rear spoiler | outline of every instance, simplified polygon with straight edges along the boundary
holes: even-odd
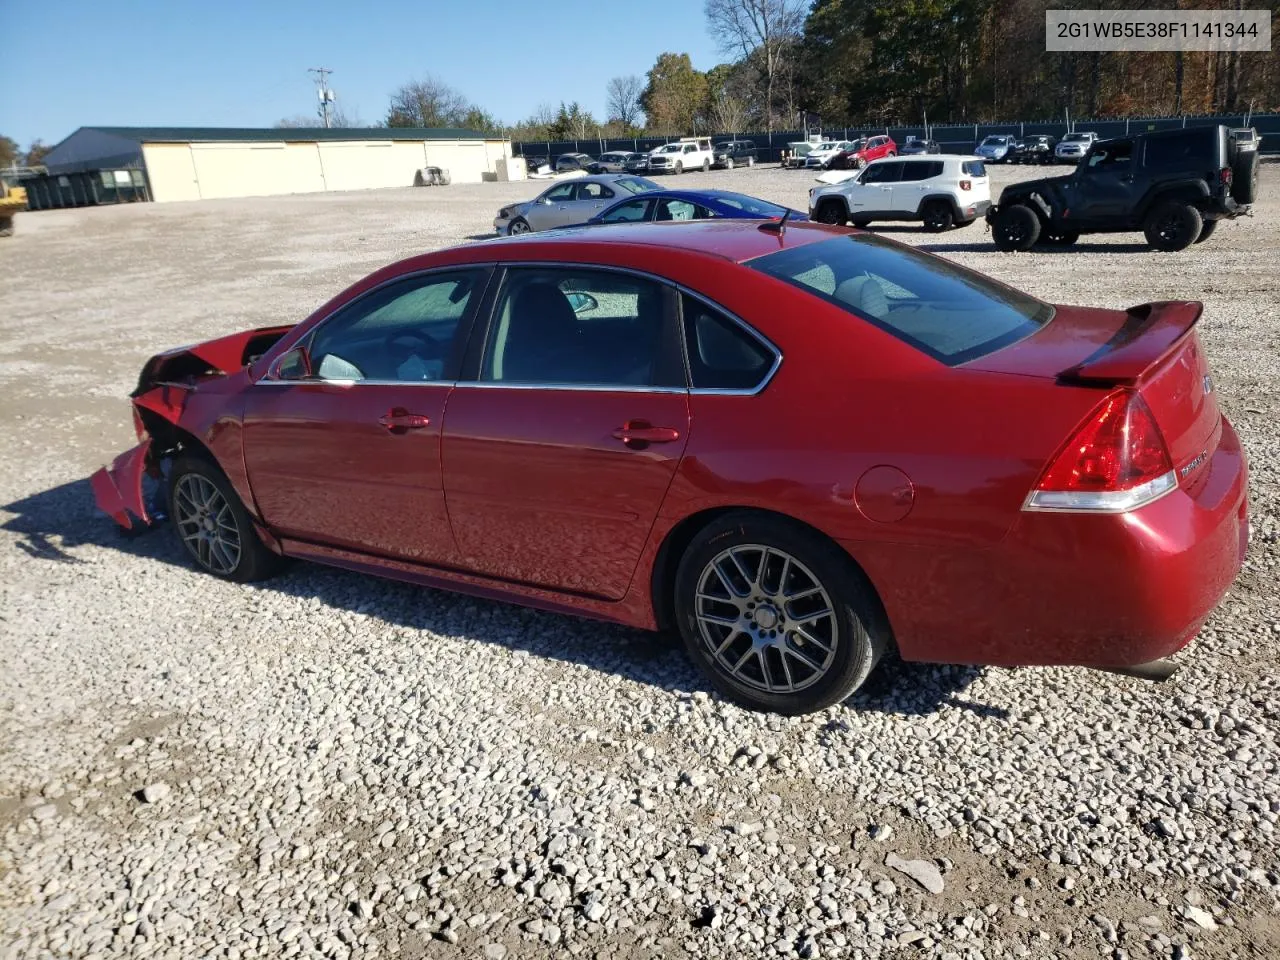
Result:
[[[1191,333],[1203,310],[1203,303],[1196,301],[1167,301],[1137,305],[1126,310],[1127,319],[1111,339],[1083,361],[1059,373],[1057,378],[1060,383],[1090,386],[1111,386],[1134,383],[1173,352]]]

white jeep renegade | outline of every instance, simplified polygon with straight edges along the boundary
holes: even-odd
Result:
[[[916,157],[886,158],[872,162],[859,172],[839,182],[813,188],[809,191],[809,216],[818,222],[864,227],[873,221],[922,221],[926,231],[939,232],[955,226],[965,226],[984,216],[990,205],[989,182],[984,162],[977,157],[953,155],[924,155]]]

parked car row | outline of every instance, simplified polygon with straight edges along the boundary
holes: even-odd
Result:
[[[752,141],[738,140],[714,142],[708,138],[685,138],[645,151],[612,151],[603,153],[597,158],[578,152],[561,154],[554,159],[544,156],[525,157],[528,170],[534,172],[546,167],[557,173],[584,171],[591,174],[620,173],[650,174],[663,173],[681,174],[693,170],[707,171],[713,168],[732,169],[741,166],[754,166],[758,159],[758,149]]]

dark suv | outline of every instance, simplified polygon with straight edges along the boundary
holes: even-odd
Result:
[[[756,145],[750,141],[729,141],[715,144],[713,150],[714,166],[732,169],[736,166],[753,166],[757,160],[758,151]]]
[[[1189,128],[1094,142],[1073,175],[1022,182],[1004,188],[999,203],[986,214],[997,248],[1007,251],[1030,250],[1037,242],[1066,247],[1085,233],[1143,231],[1150,246],[1161,251],[1177,251],[1209,238],[1219,221],[1248,213],[1257,191],[1258,151],[1243,148],[1230,137],[1227,127],[1219,125]]]

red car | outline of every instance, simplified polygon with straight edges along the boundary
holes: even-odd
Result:
[[[237,581],[265,577],[289,556],[640,627],[680,629],[692,657],[723,693],[752,708],[799,714],[844,700],[890,648],[908,660],[997,665],[1062,664],[1125,668],[1141,673],[1191,640],[1239,570],[1247,539],[1245,459],[1235,432],[1218,409],[1191,302],[1148,303],[1125,311],[1052,306],[939,258],[875,235],[816,225],[716,220],[591,228],[462,246],[412,258],[381,270],[337,296],[297,326],[255,330],[152,357],[132,398],[140,445],[92,478],[98,505],[121,523],[150,522],[142,477],[164,478],[168,515],[191,558],[209,573]]]
[[[886,157],[897,157],[898,147],[889,135],[877,135],[857,141],[856,147],[836,155],[828,164],[828,169],[860,169],[872,161]]]

